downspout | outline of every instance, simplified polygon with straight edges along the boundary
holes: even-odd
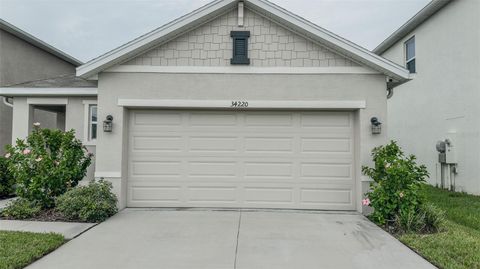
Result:
[[[3,103],[7,106],[13,108],[13,101],[11,104],[8,100],[9,97],[3,97]]]

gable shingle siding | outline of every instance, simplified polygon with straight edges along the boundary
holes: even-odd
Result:
[[[250,31],[251,35],[249,39],[249,56],[252,66],[258,66],[271,67],[275,66],[286,67],[317,67],[340,66],[359,66],[356,63],[344,57],[329,50],[323,46],[307,39],[247,9],[245,11],[244,27],[237,27],[237,10],[235,9],[185,34],[123,64],[126,65],[176,66],[229,66],[232,55],[232,39],[230,35],[230,31]]]

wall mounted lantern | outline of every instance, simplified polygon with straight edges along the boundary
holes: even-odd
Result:
[[[103,131],[106,132],[112,132],[113,128],[113,116],[109,115],[105,118],[107,119],[103,121]]]
[[[373,117],[371,119],[371,126],[372,134],[381,134],[381,125],[382,123],[377,119],[379,118]]]

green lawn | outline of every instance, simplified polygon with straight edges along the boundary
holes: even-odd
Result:
[[[54,250],[64,243],[64,239],[62,235],[54,234],[46,234],[23,232],[0,231],[0,269],[13,269],[22,268],[45,255]]]
[[[476,196],[459,193],[454,193],[442,190],[432,187],[427,187],[425,193],[429,201],[446,211],[446,220],[442,232],[434,234],[424,235],[408,234],[399,237],[401,241],[415,250],[438,267],[449,269],[451,268],[480,269],[480,196]]]

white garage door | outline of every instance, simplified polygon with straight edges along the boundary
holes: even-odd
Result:
[[[131,111],[129,125],[129,152],[128,207],[221,207],[355,210],[355,200],[353,117],[352,112],[324,112],[206,111],[143,110],[145,111]]]

